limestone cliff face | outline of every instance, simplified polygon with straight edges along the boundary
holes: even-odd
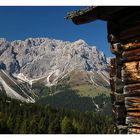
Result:
[[[34,80],[43,79],[43,83],[48,86],[49,86],[65,82],[66,83],[76,83],[80,84],[89,83],[96,85],[100,85],[107,86],[109,85],[108,72],[108,67],[107,63],[106,58],[103,52],[98,52],[95,46],[89,46],[84,40],[80,40],[73,42],[44,38],[29,38],[23,41],[21,40],[10,42],[5,39],[0,39],[0,68],[3,68],[16,77],[26,81],[30,82]]]

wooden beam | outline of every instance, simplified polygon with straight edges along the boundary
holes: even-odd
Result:
[[[128,39],[134,36],[140,35],[140,25],[139,24],[135,26],[131,26],[133,27],[127,29],[123,31],[120,31],[119,36],[120,40],[123,40]]]
[[[125,109],[124,105],[115,105],[114,112],[116,119],[123,118],[127,117],[126,116],[126,107]]]
[[[134,42],[130,43],[129,41],[129,43],[122,45],[124,51],[126,51],[140,48],[140,43],[138,42]]]
[[[125,85],[124,88],[124,92],[122,93],[127,94],[132,93],[136,91],[138,91],[139,93],[140,89],[140,83],[135,83],[137,84],[133,84]]]
[[[140,117],[140,112],[136,111],[132,112],[127,112],[127,116],[128,116],[131,117],[129,116],[134,117]]]
[[[116,77],[114,82],[115,84],[115,92],[122,93],[123,93],[124,82],[123,84],[122,79]]]
[[[115,92],[115,86],[114,79],[112,78],[108,79],[110,80],[110,87],[112,92]]]
[[[121,43],[114,43],[116,44],[112,44],[111,47],[111,52],[116,55],[118,55],[122,54],[123,50],[121,49],[123,48]]]
[[[124,96],[125,98],[124,94],[122,94],[114,93],[114,100],[116,101],[114,101],[116,105],[124,104]]]
[[[125,97],[125,106],[127,111],[140,111],[140,96],[136,97]]]
[[[116,58],[112,58],[110,61],[110,68],[109,66],[110,72],[110,77],[115,77],[116,75]]]
[[[129,128],[128,126],[128,134],[140,134],[140,128]]]
[[[125,82],[127,84],[135,83],[140,82],[140,61],[131,61],[133,62],[128,62],[124,63],[124,65],[121,72],[122,74],[122,78],[123,82]]]
[[[126,51],[124,51],[122,55],[122,59],[124,59],[124,61],[128,61],[126,62],[131,61],[135,61],[140,60],[140,48],[137,48],[137,49]]]
[[[126,125],[117,125],[117,128],[119,132],[119,134],[127,134],[127,130],[128,126]]]
[[[127,116],[126,119],[126,124],[140,124],[140,117]]]

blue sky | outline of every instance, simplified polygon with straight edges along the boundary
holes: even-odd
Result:
[[[65,20],[63,16],[66,16],[67,12],[74,11],[76,10],[85,8],[86,7],[68,6],[55,6],[49,7],[51,6],[41,7],[31,7],[27,6],[29,7],[0,7],[0,36],[1,38],[5,38],[10,41],[17,40],[23,40],[30,37],[46,37],[54,39],[58,39],[66,41],[75,41],[79,39],[83,39],[84,40],[90,45],[94,45],[96,46],[98,50],[102,50],[106,55],[107,56],[112,56],[109,45],[107,41],[107,33],[106,22],[101,21],[97,21],[86,24],[80,25],[75,25],[70,21]]]

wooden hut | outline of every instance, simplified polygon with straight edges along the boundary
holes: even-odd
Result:
[[[76,25],[83,24],[97,20],[97,19],[107,21],[108,41],[111,45],[110,46],[112,52],[117,57],[111,59],[110,66],[110,83],[111,89],[112,111],[114,116],[118,131],[118,133],[122,134],[126,133],[131,134],[140,134],[140,7],[115,6],[99,6],[95,7],[89,7],[86,9],[68,13],[66,19],[71,19]]]

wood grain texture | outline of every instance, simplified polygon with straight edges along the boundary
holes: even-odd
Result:
[[[127,116],[126,119],[126,124],[140,124],[140,117]]]
[[[117,105],[121,104],[124,104],[124,94],[114,93],[114,101],[116,105],[119,104]]]
[[[110,96],[112,104],[115,102],[115,96],[113,92],[110,94]]]
[[[118,118],[122,118],[126,117],[126,110],[124,106],[125,105],[115,105],[114,110],[115,117],[118,119]]]
[[[115,87],[114,78],[110,78],[109,81],[110,79],[110,87],[112,92],[115,92]]]
[[[120,32],[119,36],[121,40],[129,39],[130,38],[134,36],[140,35],[140,25],[138,24],[134,26],[132,26],[132,27],[127,29]]]
[[[137,112],[127,112],[127,116],[132,117],[140,117],[140,112],[136,111]]]
[[[140,89],[140,83],[135,83],[137,84],[133,84],[125,85],[124,88],[124,92],[122,93],[126,94],[135,92],[135,91],[139,93]]]
[[[112,53],[116,55],[121,54],[122,54],[123,50],[122,48],[123,48],[121,43],[115,43],[111,45],[111,49],[110,47]]]
[[[140,128],[129,128],[128,126],[128,134],[140,134]]]
[[[108,73],[110,73],[110,77],[112,77],[116,76],[116,58],[112,58],[110,61],[110,67],[109,68],[110,72]]]
[[[127,51],[125,51],[122,53],[122,57],[124,61],[135,61],[140,60],[140,48],[136,49]]]
[[[115,88],[115,92],[122,93],[123,93],[124,83],[123,84],[122,79],[116,77],[114,80]]]
[[[126,50],[131,50],[135,49],[140,48],[140,43],[138,42],[134,42],[126,44],[125,44],[122,46],[124,51],[125,50],[128,51]]]
[[[117,127],[119,135],[120,134],[127,134],[127,126],[123,125],[118,125]]]
[[[128,126],[131,128],[139,128],[140,130],[140,124],[136,123],[130,123]]]
[[[140,111],[140,96],[136,97],[125,97],[125,106],[127,111]]]
[[[133,61],[135,62],[130,62],[124,63],[124,65],[121,72],[122,76],[122,80],[126,83],[133,83],[140,82],[140,61]]]

